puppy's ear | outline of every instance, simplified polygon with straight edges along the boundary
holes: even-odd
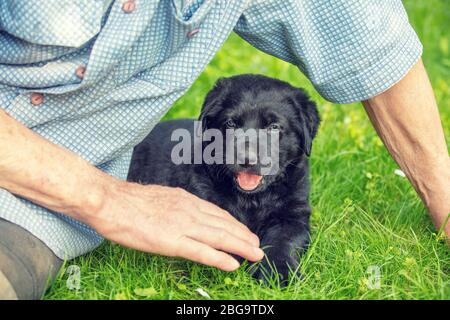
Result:
[[[213,118],[218,115],[221,109],[221,104],[228,92],[229,87],[227,78],[219,78],[212,89],[208,93],[205,98],[199,118],[199,121],[201,121],[203,131],[208,128],[208,124],[211,120]]]
[[[297,89],[296,87],[294,95],[292,98],[292,102],[296,110],[297,115],[298,119],[298,126],[300,133],[302,137],[302,149],[307,156],[310,156],[312,147],[312,141],[315,137],[320,123],[320,119],[318,111],[315,103],[309,99],[306,93],[304,93],[302,89]]]

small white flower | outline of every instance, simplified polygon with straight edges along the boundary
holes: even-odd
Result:
[[[201,288],[197,288],[195,291],[201,295],[201,296],[209,299],[211,298],[209,294],[204,290]]]
[[[405,173],[401,170],[399,169],[395,169],[394,174],[395,174],[401,177],[406,177]]]
[[[351,118],[347,116],[346,118],[345,116],[343,123],[347,125],[351,123]]]

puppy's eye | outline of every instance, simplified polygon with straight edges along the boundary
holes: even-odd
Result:
[[[273,123],[271,124],[266,128],[270,131],[277,131],[281,130],[281,126],[277,123]]]
[[[236,127],[236,123],[231,119],[230,119],[225,122],[225,126],[228,128],[234,128]]]

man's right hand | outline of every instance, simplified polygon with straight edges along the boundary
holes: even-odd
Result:
[[[239,264],[229,253],[235,254],[252,261],[262,260],[264,253],[259,247],[259,238],[227,212],[211,203],[201,199],[183,189],[152,185],[142,185],[120,181],[116,181],[108,190],[99,211],[92,215],[87,222],[106,238],[121,245],[143,251],[169,256],[175,256],[184,258],[227,271],[232,271],[238,268]]]
[[[263,253],[259,248],[259,239],[228,213],[212,204],[197,197],[181,189],[150,185],[146,186],[121,181],[110,176],[95,167],[79,156],[68,150],[50,142],[27,128],[0,109],[0,187],[51,210],[59,212],[90,225],[108,239],[134,249],[170,256],[178,256],[226,270],[234,270],[239,266],[238,262],[226,252],[238,255],[253,261],[262,259]]]

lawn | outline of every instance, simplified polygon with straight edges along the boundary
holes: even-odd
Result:
[[[322,123],[311,157],[312,202],[312,244],[301,265],[304,281],[291,283],[285,288],[279,288],[276,283],[266,288],[253,280],[242,268],[235,272],[228,273],[178,259],[155,256],[134,251],[106,242],[94,252],[66,263],[53,286],[46,294],[45,299],[206,299],[196,290],[201,288],[213,299],[450,299],[450,250],[436,233],[424,208],[406,179],[394,173],[397,167],[374,132],[363,109],[360,104],[338,105],[326,101],[318,95],[305,77],[293,66],[258,51],[233,34],[193,86],[173,107],[165,118],[197,117],[203,98],[218,77],[245,73],[259,73],[278,78],[305,88],[319,105]],[[450,141],[450,30],[448,26],[450,19],[450,2],[445,0],[421,1],[407,0],[405,4],[410,18],[424,45],[424,60],[436,93],[447,140]],[[71,290],[69,268],[72,264],[80,267],[81,281],[79,290]]]

